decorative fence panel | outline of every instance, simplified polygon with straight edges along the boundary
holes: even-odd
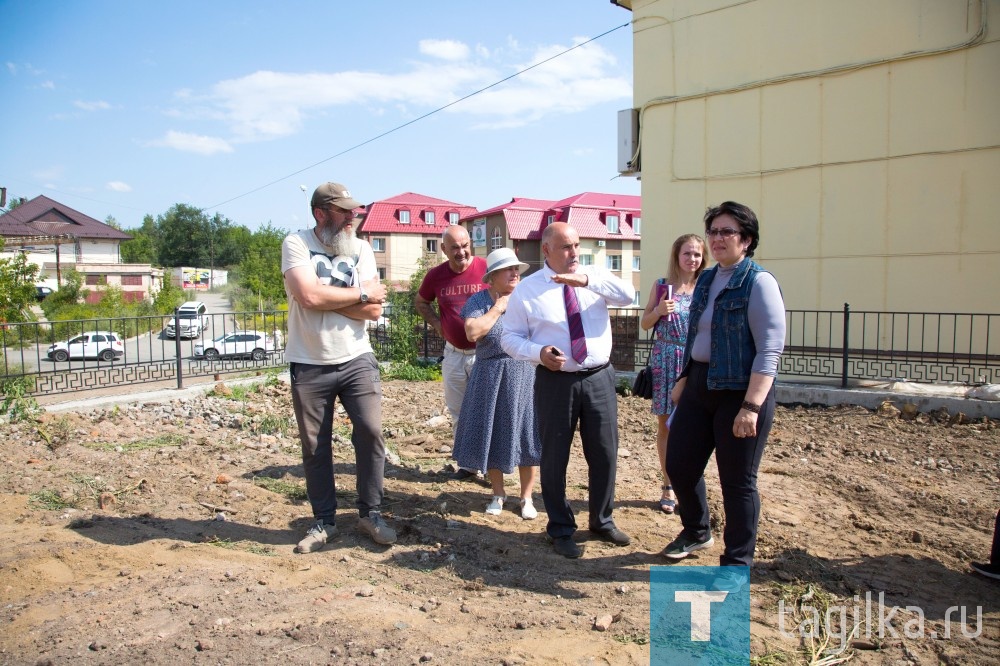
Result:
[[[287,312],[277,311],[209,315],[199,337],[178,340],[167,336],[164,329],[169,317],[110,318],[49,323],[19,323],[0,325],[0,346],[3,352],[0,369],[0,394],[6,393],[10,380],[20,380],[30,394],[40,395],[79,391],[114,385],[132,385],[171,381],[181,388],[185,378],[279,369],[285,367],[284,342],[287,338]],[[1000,327],[1000,314],[852,311],[847,303],[842,310],[788,310],[786,314],[786,340],[779,371],[779,377],[838,381],[843,388],[857,381],[900,381],[967,384],[1000,383],[1000,339],[990,334]],[[612,362],[619,371],[635,371],[646,364],[653,341],[639,326],[642,311],[633,308],[611,310],[613,344]],[[50,358],[49,345],[92,331],[114,331],[123,341],[122,354],[113,360],[77,358],[61,361]],[[270,340],[262,358],[226,356],[210,360],[203,355],[204,350],[230,334],[259,332]],[[415,331],[416,355],[434,361],[443,355],[444,342],[430,327],[420,322]],[[370,341],[379,359],[387,360],[394,334],[392,318],[369,324]]]

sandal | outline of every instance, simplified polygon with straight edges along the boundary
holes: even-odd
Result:
[[[669,515],[675,513],[677,507],[677,503],[675,499],[665,498],[661,497],[659,501],[659,507],[662,512]],[[663,485],[661,488],[663,493],[672,492],[672,485]]]

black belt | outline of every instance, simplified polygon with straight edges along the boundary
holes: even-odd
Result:
[[[538,367],[546,370],[555,374],[576,375],[584,376],[596,373],[605,369],[610,365],[610,360],[602,365],[597,367],[578,370],[576,371],[553,371],[540,364]]]

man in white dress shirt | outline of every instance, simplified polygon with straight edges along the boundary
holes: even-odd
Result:
[[[542,442],[541,476],[542,492],[548,519],[546,530],[557,553],[569,558],[580,558],[583,549],[572,539],[577,523],[566,497],[566,474],[573,437],[578,423],[589,474],[589,528],[595,537],[622,546],[630,544],[630,537],[616,527],[612,519],[618,445],[617,403],[614,368],[610,364],[612,338],[608,305],[622,307],[634,303],[634,288],[608,271],[579,264],[579,237],[576,230],[566,222],[547,225],[541,240],[545,266],[523,280],[511,295],[504,319],[501,347],[513,358],[537,363],[535,386],[535,413]]]

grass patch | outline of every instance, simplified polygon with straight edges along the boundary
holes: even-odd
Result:
[[[273,556],[277,554],[273,547],[255,542],[245,540],[235,541],[235,542],[230,539],[221,539],[214,535],[207,538],[205,543],[214,546],[230,550],[238,550],[264,556]]]
[[[250,422],[250,430],[256,434],[262,434],[273,435],[278,434],[285,436],[292,430],[297,427],[294,416],[267,413],[263,415],[258,419],[253,417]]]
[[[649,635],[643,632],[633,632],[613,635],[613,639],[617,642],[624,644],[646,645],[649,644]]]
[[[154,437],[118,443],[110,442],[86,442],[82,444],[87,448],[105,451],[116,451],[121,448],[121,452],[127,453],[149,449],[156,449],[168,447],[179,447],[188,441],[184,435],[172,433],[165,433]]]
[[[440,381],[442,377],[441,367],[437,364],[427,365],[415,365],[404,363],[392,362],[384,365],[380,365],[380,374],[382,379],[389,380],[420,381]]]
[[[268,477],[253,477],[253,483],[258,486],[292,500],[306,500],[307,496],[305,486],[280,479],[275,479]]]
[[[791,631],[799,633],[802,637],[801,657],[811,666],[832,666],[851,660],[854,655],[846,649],[845,644],[850,642],[858,632],[860,626],[856,623],[853,627],[831,627],[826,623],[838,621],[837,614],[828,612],[831,607],[836,605],[836,598],[824,589],[815,587],[811,584],[776,585],[780,598],[784,603],[784,612],[788,615],[792,625]],[[772,663],[785,663],[780,661],[760,662],[761,666]],[[835,632],[832,636],[831,629]]]
[[[77,503],[77,498],[68,499],[64,498],[54,491],[50,490],[42,490],[29,495],[29,506],[36,509],[53,510],[63,510],[69,508],[75,508]]]

